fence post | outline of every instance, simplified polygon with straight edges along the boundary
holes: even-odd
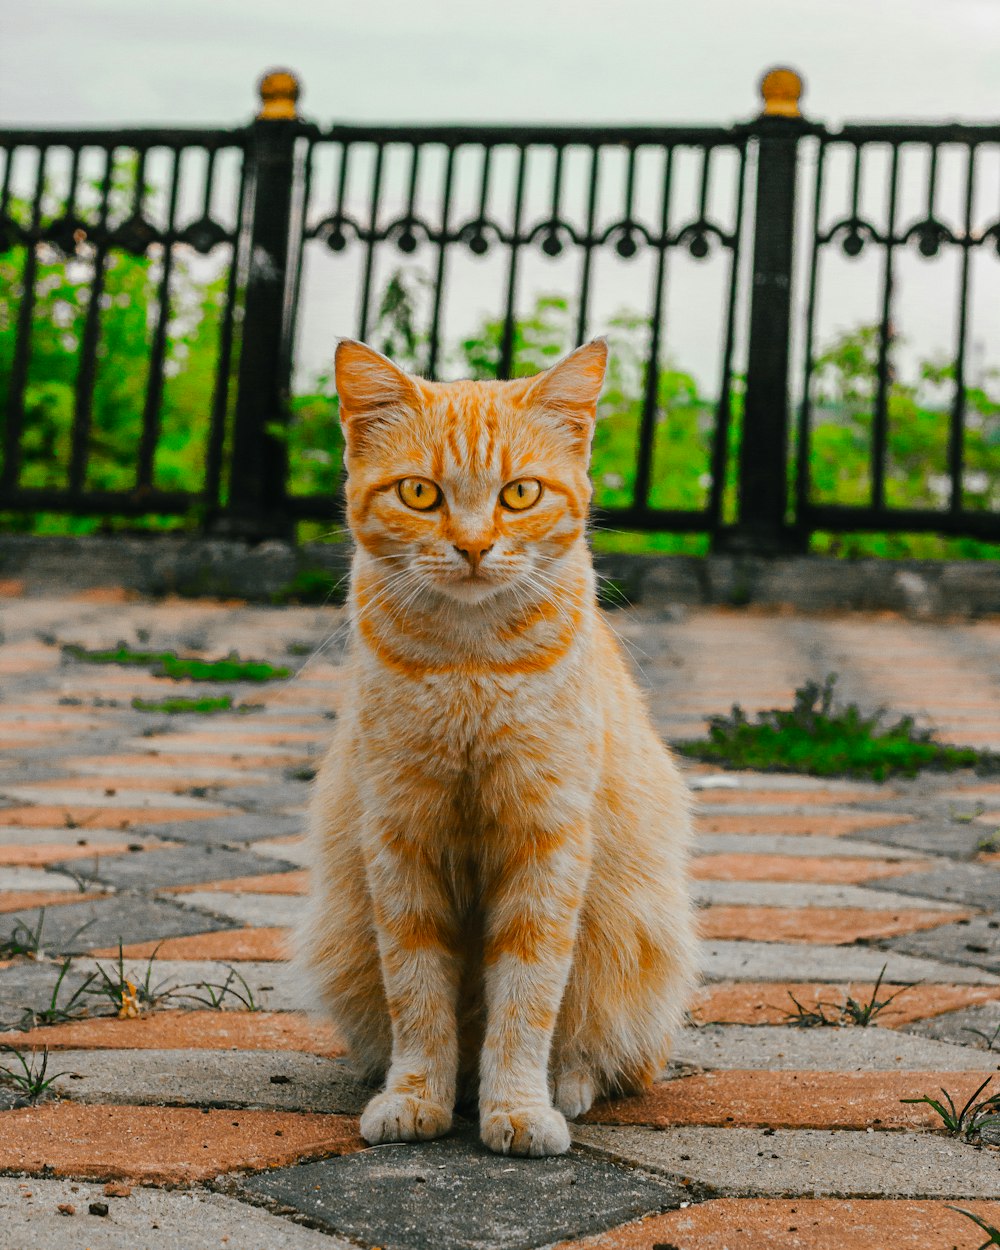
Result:
[[[300,90],[296,76],[280,69],[266,74],[258,85],[261,107],[252,125],[247,158],[250,163],[246,213],[240,233],[248,232],[242,328],[229,468],[228,499],[224,510],[210,526],[217,533],[254,540],[269,537],[292,537],[295,525],[285,505],[289,455],[279,427],[287,426],[291,363],[288,267],[295,164],[295,142],[300,129],[296,104]]]
[[[789,376],[793,262],[799,142],[807,127],[798,110],[803,81],[792,69],[776,68],[765,74],[760,86],[765,108],[753,127],[758,143],[750,318],[745,401],[738,472],[738,518],[735,526],[719,534],[718,550],[759,554],[776,554],[803,550],[803,536],[786,521],[788,497]]]

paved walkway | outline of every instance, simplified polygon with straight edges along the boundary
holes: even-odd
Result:
[[[1000,1226],[1000,1149],[944,1135],[932,1109],[900,1101],[943,1089],[963,1101],[1000,1063],[1000,785],[967,775],[885,786],[691,769],[701,802],[696,881],[704,932],[704,982],[670,1068],[648,1096],[600,1105],[576,1129],[577,1147],[565,1158],[527,1162],[485,1155],[469,1127],[436,1144],[365,1149],[355,1119],[366,1095],[343,1071],[337,1037],[309,1015],[281,960],[287,928],[307,887],[299,832],[310,764],[327,736],[338,697],[338,612],[116,600],[107,594],[71,599],[4,599],[0,605],[0,940],[42,948],[0,966],[0,1041],[49,1055],[49,1095],[28,1106],[15,1088],[0,1084],[0,1246],[5,1250],[203,1250],[532,1248],[568,1242],[588,1247],[851,1250],[972,1250],[986,1235],[946,1204],[958,1204]],[[695,611],[679,618],[634,611],[613,618],[641,665],[658,721],[667,735],[693,734],[709,712],[786,703],[796,683],[837,670],[846,695],[928,714],[949,740],[1000,746],[1000,624],[931,625],[860,616],[826,619]],[[293,680],[257,687],[174,684],[139,668],[92,666],[64,656],[61,643],[108,647],[120,639],[142,648],[264,658],[299,669]],[[888,992],[915,981],[878,1016],[877,1027],[795,1027],[793,999],[835,1021],[847,994],[866,1002],[884,964]],[[254,707],[239,714],[169,716],[132,709],[132,699],[218,693]],[[114,965],[119,940],[125,953],[125,988]]]

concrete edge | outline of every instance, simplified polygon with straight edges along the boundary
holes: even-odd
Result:
[[[787,609],[804,612],[889,611],[916,618],[974,618],[1000,613],[1000,561],[845,560],[819,556],[763,557],[741,555],[657,556],[599,553],[594,561],[605,582],[607,602],[621,600],[647,607],[692,606]],[[340,601],[351,557],[349,544],[292,544],[275,540],[252,545],[235,540],[169,535],[56,537],[0,534],[0,582],[14,583],[7,588],[33,596],[117,587],[144,595],[227,598],[266,603]]]

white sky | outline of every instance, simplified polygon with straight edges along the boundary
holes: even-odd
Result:
[[[264,68],[287,63],[305,83],[304,109],[316,119],[461,120],[729,121],[750,115],[756,108],[756,79],[769,64],[790,63],[807,75],[806,111],[827,122],[868,117],[1000,118],[1000,1],[989,0],[491,0],[167,0],[0,0],[0,116],[7,124],[239,123],[253,106],[252,84]]]

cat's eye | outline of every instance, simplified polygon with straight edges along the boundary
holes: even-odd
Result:
[[[404,478],[397,485],[397,491],[402,502],[414,510],[427,511],[433,508],[440,502],[442,495],[438,486],[429,480],[420,478]]]
[[[525,510],[533,506],[540,498],[542,491],[541,483],[534,479],[523,479],[506,484],[500,493],[500,500],[503,506],[511,510],[520,511]]]

